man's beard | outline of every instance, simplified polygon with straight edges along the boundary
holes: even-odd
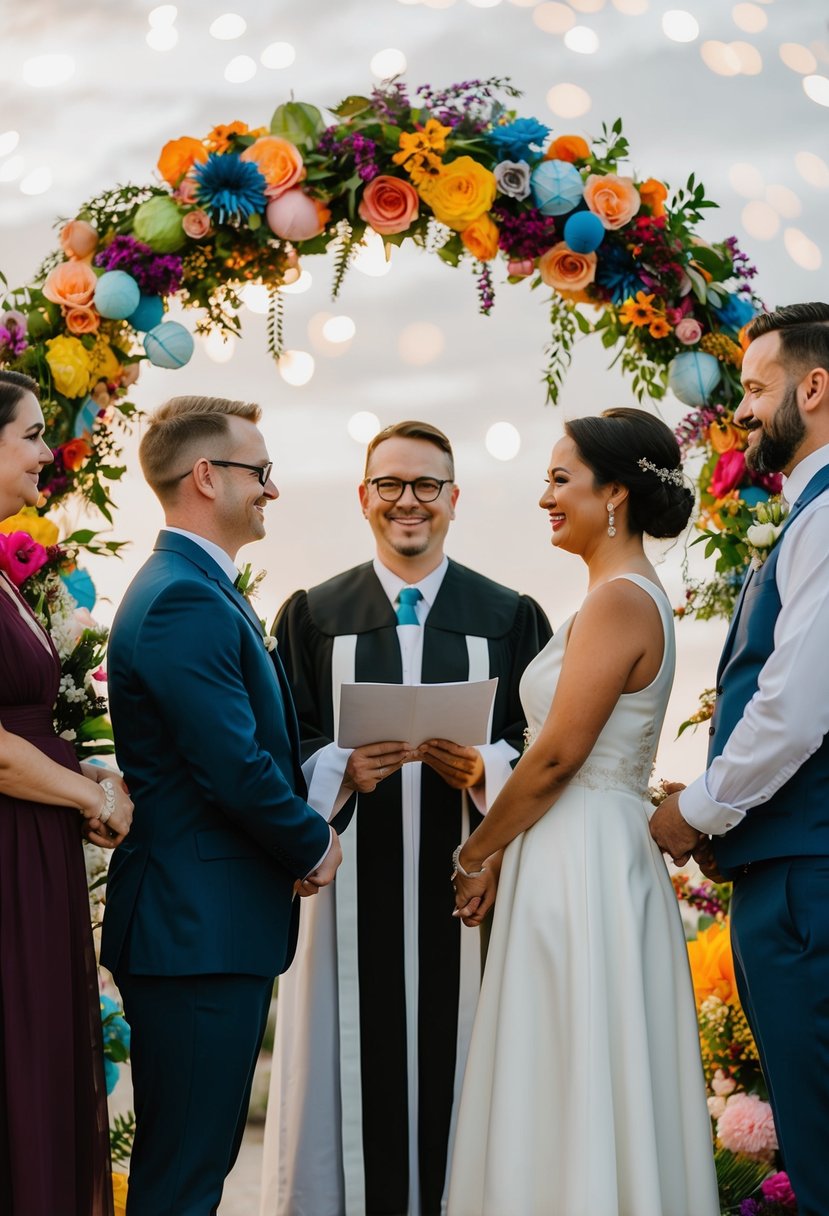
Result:
[[[751,471],[759,473],[777,473],[790,465],[805,436],[806,429],[797,405],[797,387],[793,385],[788,388],[784,398],[770,422],[764,424],[758,442],[746,450],[746,464]]]

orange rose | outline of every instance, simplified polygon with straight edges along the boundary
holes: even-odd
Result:
[[[66,223],[60,231],[60,241],[63,249],[68,258],[88,260],[97,247],[98,241],[98,234],[96,229],[86,221],[80,220],[74,220]]]
[[[91,306],[68,307],[64,311],[64,320],[68,331],[75,335],[79,335],[97,332],[99,328],[101,318],[97,311]]]
[[[724,1002],[739,1006],[728,923],[714,923],[688,943],[688,952],[697,1007],[709,996],[714,995]]]
[[[709,428],[708,433],[708,438],[714,451],[721,455],[734,449],[741,450],[745,448],[747,444],[746,433],[729,423],[713,422]]]
[[[273,200],[295,185],[305,177],[305,170],[300,152],[292,142],[276,136],[265,136],[260,138],[242,153],[240,159],[255,163],[266,180],[265,194]]]
[[[592,174],[588,177],[584,192],[584,200],[590,210],[598,216],[605,228],[613,230],[623,227],[638,212],[641,202],[639,194],[633,184],[632,178],[622,177],[610,173],[601,175]]]
[[[77,438],[69,441],[60,447],[59,451],[66,469],[74,472],[78,470],[85,464],[92,452],[92,448],[88,441],[82,438]]]
[[[588,158],[590,153],[589,145],[583,138],[576,135],[564,135],[555,139],[547,148],[544,159],[556,159],[571,163]]]
[[[652,215],[657,218],[664,216],[665,212],[664,202],[667,197],[668,192],[664,184],[652,177],[638,186],[638,192],[642,203],[650,209]]]
[[[597,263],[597,256],[595,252],[583,254],[572,251],[565,241],[560,241],[540,257],[538,264],[539,273],[543,282],[556,290],[570,292],[579,292],[594,281]]]
[[[158,170],[163,179],[175,188],[195,164],[207,161],[208,153],[201,141],[192,137],[185,136],[178,139],[167,142],[162,149],[157,165]]]
[[[488,215],[484,215],[462,231],[461,236],[462,244],[480,261],[489,261],[497,255],[499,247],[499,230],[497,226]]]
[[[49,273],[42,290],[45,297],[52,302],[67,308],[85,307],[91,304],[98,279],[91,267],[85,262],[74,259],[60,264]]]
[[[413,186],[408,182],[392,176],[380,175],[371,180],[365,188],[358,210],[359,216],[377,232],[383,234],[396,234],[407,230],[419,213],[419,196]]]

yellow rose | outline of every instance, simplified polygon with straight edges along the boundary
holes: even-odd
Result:
[[[94,347],[88,354],[90,369],[90,386],[102,379],[109,381],[116,381],[120,378],[121,370],[121,364],[111,347],[109,340],[103,335],[98,337]]]
[[[90,382],[90,361],[89,354],[79,339],[62,335],[46,341],[47,351],[46,360],[50,368],[57,391],[68,398],[76,398],[84,395],[88,390]]]
[[[493,173],[469,156],[462,156],[444,166],[437,175],[419,184],[419,192],[432,210],[437,220],[449,227],[461,232],[466,229],[489,210],[496,196],[497,184]]]
[[[480,261],[490,260],[497,255],[499,247],[499,229],[489,215],[483,215],[461,232],[461,239],[465,247]]]
[[[715,995],[725,1003],[739,1006],[730,940],[730,931],[727,923],[714,923],[687,944],[693,984],[697,1007],[709,996]]]
[[[125,1216],[128,1191],[128,1175],[120,1172],[112,1172],[112,1184],[115,1216]]]
[[[0,533],[9,534],[20,531],[27,533],[34,540],[45,547],[57,544],[59,535],[59,531],[56,525],[49,519],[38,515],[33,508],[25,508],[18,513],[0,522]]]

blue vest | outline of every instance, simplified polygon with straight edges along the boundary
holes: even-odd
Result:
[[[776,581],[776,566],[788,526],[809,503],[829,489],[829,466],[825,466],[811,479],[790,512],[779,540],[761,567],[747,576],[728,632],[717,675],[717,697],[710,733],[708,764],[721,753],[758,687],[760,672],[774,648],[774,629],[782,605]],[[715,857],[725,873],[748,863],[778,857],[829,854],[829,742],[825,737],[819,748],[770,799],[750,809],[740,824],[713,842]],[[763,752],[763,739],[756,739],[758,761]]]

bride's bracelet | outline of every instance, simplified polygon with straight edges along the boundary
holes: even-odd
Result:
[[[116,795],[115,787],[112,780],[108,778],[98,783],[101,790],[104,796],[104,802],[102,807],[97,816],[101,823],[105,825],[111,817],[115,809]]]
[[[452,879],[457,873],[466,878],[474,878],[482,876],[486,871],[486,866],[482,866],[481,870],[469,872],[465,870],[460,861],[460,853],[464,843],[456,847],[452,856],[452,867],[453,865]]]

